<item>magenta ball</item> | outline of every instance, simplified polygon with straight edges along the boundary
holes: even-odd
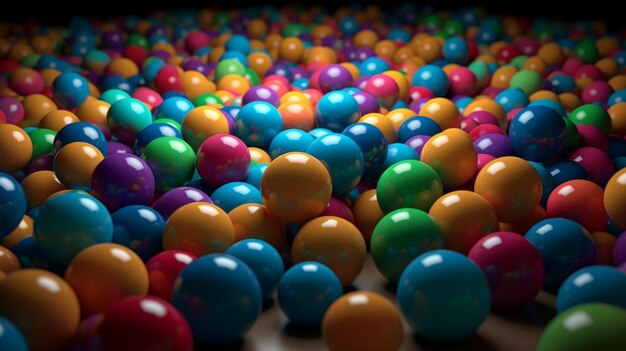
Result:
[[[44,170],[53,171],[53,165],[54,155],[50,154],[45,154],[38,157],[29,164],[25,175],[29,175],[35,172]]]
[[[353,78],[348,69],[341,65],[337,64],[332,64],[323,68],[320,72],[318,78],[318,83],[321,91],[325,94],[331,91],[336,90],[340,90],[351,86],[353,82]]]
[[[583,90],[581,95],[581,99],[584,104],[589,104],[597,102],[602,103],[606,103],[611,95],[614,91],[612,87],[608,83],[604,81],[595,81],[588,84]]]
[[[234,136],[226,134],[218,134],[208,138],[203,142],[198,150],[196,162],[198,172],[204,181],[210,186],[217,187],[227,183],[239,181],[244,181],[247,175],[251,159],[249,151],[245,143],[238,138]]]
[[[568,160],[573,160],[583,167],[589,176],[589,179],[603,188],[611,177],[612,177],[615,172],[614,166],[611,160],[606,153],[599,149],[591,147],[582,147],[575,150],[568,156]]]
[[[354,224],[354,217],[352,212],[350,208],[342,201],[334,197],[332,197],[328,203],[325,209],[318,217],[325,216],[334,216],[342,218]]]
[[[492,113],[482,110],[477,110],[472,112],[465,117],[466,119],[470,118],[474,120],[480,125],[489,124],[494,125],[499,127],[499,122],[497,118]]]
[[[213,203],[209,196],[202,191],[193,187],[184,186],[172,189],[163,194],[159,199],[155,201],[152,207],[166,219],[169,218],[172,213],[179,208],[190,203],[197,202],[202,202]]]
[[[277,107],[280,105],[280,100],[278,94],[272,89],[264,85],[261,85],[250,88],[244,95],[242,99],[242,104],[244,105],[254,101],[262,101],[267,102]]]
[[[469,68],[461,66],[452,70],[448,76],[450,87],[451,93],[454,95],[474,95],[477,87],[477,77]]]
[[[484,237],[475,244],[467,256],[480,267],[488,281],[490,287],[493,307],[499,309],[518,309],[531,302],[542,288],[544,276],[544,268],[542,256],[536,248],[522,235],[511,232],[495,232]]]
[[[363,90],[376,98],[379,105],[388,109],[394,106],[398,99],[399,95],[399,87],[395,80],[389,76],[384,74],[376,74],[368,79]]]
[[[25,111],[23,106],[21,102],[16,99],[12,97],[0,97],[0,108],[5,114],[7,119],[7,123],[16,125],[21,123],[24,119]]]
[[[94,170],[92,177],[92,194],[98,199],[112,212],[120,208],[131,205],[148,205],[153,198],[155,189],[155,179],[151,169],[143,159],[132,154],[120,153],[115,153],[107,156],[98,164]]]
[[[608,139],[606,135],[598,128],[592,125],[588,124],[575,124],[581,141],[580,145],[583,146],[593,147],[601,150],[606,151],[608,147]]]

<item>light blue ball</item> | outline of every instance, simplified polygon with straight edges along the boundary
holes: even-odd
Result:
[[[10,321],[4,317],[0,316],[0,350],[15,351],[29,351],[28,345],[24,337],[18,328]]]
[[[325,128],[333,132],[340,133],[348,126],[356,122],[360,116],[360,112],[359,105],[355,98],[347,92],[341,91],[332,91],[321,97],[315,108],[315,114],[316,122],[318,127]]]
[[[279,282],[284,272],[284,265],[281,257],[278,251],[271,245],[263,240],[253,239],[245,239],[234,244],[227,249],[226,253],[236,257],[246,263],[256,276],[260,284],[262,294],[264,299],[270,299],[277,288]]]
[[[503,108],[507,113],[512,110],[518,108],[522,108],[528,105],[529,100],[527,96],[524,91],[516,87],[512,88],[506,89],[497,94],[494,100],[503,107]]]
[[[266,150],[274,137],[283,130],[283,124],[281,116],[276,107],[271,104],[264,101],[253,101],[243,106],[237,115],[234,129],[235,135],[241,139],[248,147],[258,147]]]
[[[392,165],[398,162],[406,160],[419,160],[420,156],[411,146],[401,143],[393,143],[388,145],[387,154],[385,161],[381,167],[379,171],[381,173]]]
[[[155,119],[168,118],[173,120],[182,125],[183,121],[185,117],[194,107],[193,103],[186,98],[182,97],[171,97],[164,100],[159,106],[155,115]]]
[[[314,141],[314,138],[308,133],[299,129],[287,129],[275,136],[271,142],[268,149],[270,157],[274,159],[283,154],[290,152],[305,152],[310,144]]]
[[[412,81],[412,86],[421,86],[429,89],[437,96],[444,96],[447,94],[449,87],[448,77],[441,67],[435,65],[429,64],[421,67],[414,74]]]
[[[65,108],[74,108],[79,106],[86,100],[89,95],[89,88],[87,80],[82,76],[76,73],[68,72],[60,75],[52,82],[52,90],[53,96],[56,102]]]
[[[251,185],[260,190],[261,188],[261,181],[263,173],[264,173],[268,166],[268,164],[259,164],[250,168],[245,180],[245,182]]]
[[[210,196],[214,204],[218,206],[227,213],[233,209],[243,204],[252,203],[263,204],[261,194],[259,189],[250,184],[242,182],[230,182],[219,187]]]

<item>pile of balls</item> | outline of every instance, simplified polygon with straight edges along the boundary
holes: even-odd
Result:
[[[625,33],[614,32],[600,21],[554,22],[510,16],[494,16],[474,7],[434,13],[409,4],[384,11],[375,6],[345,6],[332,13],[319,8],[258,6],[245,9],[160,12],[146,18],[130,16],[96,20],[75,17],[63,28],[35,23],[0,25],[0,350],[193,350],[195,345],[223,345],[241,340],[262,313],[263,301],[274,298],[290,322],[319,329],[330,350],[397,350],[403,345],[405,321],[419,337],[448,343],[472,336],[491,311],[524,309],[543,290],[556,295],[557,315],[546,325],[538,350],[621,349],[626,343],[626,50]],[[397,302],[367,290],[344,293],[360,274],[367,255],[396,290]]]

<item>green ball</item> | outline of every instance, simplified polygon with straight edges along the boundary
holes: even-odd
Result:
[[[520,70],[512,77],[508,88],[520,88],[528,96],[535,92],[539,90],[543,87],[543,83],[542,78],[539,74],[531,70]]]
[[[125,143],[129,144],[134,142],[139,132],[154,121],[150,109],[140,100],[133,98],[119,100],[112,104],[107,113],[107,125],[112,134],[119,140]]]
[[[589,303],[575,306],[557,315],[547,326],[541,336],[537,350],[542,351],[596,350],[623,350],[626,344],[626,310],[619,307],[600,303]]]
[[[31,54],[23,58],[20,62],[20,64],[25,67],[34,68],[36,67],[42,55],[38,54]]]
[[[120,100],[126,99],[131,97],[128,93],[122,90],[118,89],[111,89],[105,91],[100,95],[99,100],[106,102],[111,105]]]
[[[42,128],[29,131],[28,134],[31,140],[33,148],[32,156],[31,160],[34,160],[39,157],[46,154],[52,153],[53,149],[53,145],[56,134],[53,130]]]
[[[247,68],[246,70],[246,74],[244,76],[250,83],[253,86],[257,86],[261,84],[260,81],[259,75],[252,69],[251,68]]]
[[[170,125],[175,128],[179,131],[182,131],[182,127],[179,123],[172,119],[166,118],[161,118],[154,120],[153,123],[165,123]]]
[[[192,178],[194,173],[196,156],[192,148],[185,141],[175,137],[160,137],[149,143],[143,151],[142,156],[153,172],[155,179],[155,188],[159,191],[165,192],[173,188],[182,186]]]
[[[129,36],[127,43],[128,46],[133,45],[139,46],[143,48],[148,49],[150,48],[150,45],[148,39],[144,36],[140,34],[134,33]]]
[[[389,282],[396,284],[406,267],[418,256],[428,251],[443,248],[444,238],[440,227],[429,214],[421,210],[409,208],[402,208],[387,214],[378,222],[371,236],[370,245],[372,256],[376,266]]]
[[[223,100],[213,93],[204,93],[199,95],[192,101],[195,107],[211,105],[212,104],[219,104],[223,106],[224,104]]]
[[[574,51],[574,55],[581,59],[586,64],[594,64],[599,58],[599,54],[596,46],[593,41],[589,40],[582,40],[575,46]]]
[[[480,61],[473,61],[468,67],[468,69],[473,72],[476,77],[479,84],[487,84],[491,76],[491,72],[488,65],[484,62]]]
[[[586,104],[578,107],[569,114],[569,120],[575,124],[580,124],[591,125],[597,128],[607,136],[611,129],[611,118],[607,111],[598,105],[592,104]]]
[[[235,74],[243,77],[246,73],[246,69],[242,63],[235,59],[224,59],[219,62],[216,67],[215,72],[215,77],[216,81],[229,74]]]
[[[566,133],[567,137],[565,146],[563,150],[566,152],[570,152],[578,148],[581,142],[580,137],[578,130],[576,126],[572,121],[568,119],[564,119],[566,126]]]
[[[463,24],[459,20],[453,19],[449,19],[444,26],[443,31],[449,35],[450,37],[455,36],[462,36],[464,32]]]
[[[519,70],[521,70],[524,64],[528,59],[528,56],[522,55],[518,55],[509,62],[509,64],[515,67]]]
[[[424,211],[428,211],[433,203],[443,194],[443,186],[440,178],[433,168],[423,162],[415,160],[405,160],[394,164],[384,171],[379,180],[377,187],[377,194],[378,202],[383,212],[388,213],[401,208],[415,208]]]
[[[306,27],[305,25],[298,23],[290,23],[285,26],[285,27],[283,31],[283,36],[286,37],[297,37],[301,35],[309,32]]]

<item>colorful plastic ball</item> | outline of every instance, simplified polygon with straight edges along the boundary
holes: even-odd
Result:
[[[182,270],[172,293],[172,304],[182,312],[191,327],[196,343],[201,344],[222,344],[236,341],[243,337],[260,315],[262,304],[262,294],[260,285],[253,271],[242,261],[234,256],[223,254],[211,254],[199,258],[192,262]],[[202,313],[198,313],[198,302],[204,307]],[[216,285],[221,288],[215,290]]]
[[[402,143],[406,143],[410,139],[418,135],[432,136],[442,131],[442,128],[432,119],[427,117],[421,116],[415,116],[410,118],[403,122],[398,130],[398,141]]]
[[[153,119],[150,111],[144,103],[139,100],[132,98],[126,98],[118,101],[112,104],[107,114],[107,124],[113,135],[121,141],[129,144],[135,141],[137,135],[140,131],[151,123]]]
[[[610,350],[619,350],[626,341],[626,337],[623,332],[623,328],[626,318],[626,313],[623,308],[601,303],[587,303],[576,306],[564,311],[551,320],[544,330],[537,346],[539,351],[562,351],[574,349],[583,349],[596,348]]]
[[[260,85],[251,88],[243,95],[242,104],[246,105],[252,102],[259,101],[266,102],[276,107],[278,107],[280,103],[280,99],[277,93],[269,87],[264,85]]]
[[[225,76],[229,74],[245,75],[245,67],[242,63],[235,59],[231,58],[227,58],[220,61],[217,65],[215,71],[215,78],[218,80]]]
[[[108,103],[110,105],[111,105],[120,100],[126,99],[132,97],[128,93],[122,90],[118,89],[111,89],[103,91],[99,98],[101,100]]]
[[[442,130],[449,128],[457,128],[460,126],[461,116],[457,108],[453,102],[445,98],[435,98],[427,101],[420,109],[418,115],[428,117],[435,121],[440,126]]]
[[[63,110],[55,110],[45,115],[40,121],[38,125],[39,128],[45,128],[53,131],[56,133],[60,131],[65,126],[72,123],[78,122],[81,120],[75,114],[69,111]],[[103,126],[105,120],[100,118],[100,115],[95,114],[90,118],[85,118],[85,121],[92,123],[99,126]]]
[[[364,175],[372,175],[378,172],[378,171],[386,159],[387,153],[387,140],[381,131],[374,125],[367,123],[358,122],[351,125],[345,129],[342,133],[355,141],[361,150],[364,161]]]
[[[442,49],[443,56],[445,59],[455,63],[462,64],[466,63],[466,62],[469,57],[469,47],[467,41],[460,37],[451,37],[444,42]]]
[[[22,180],[21,185],[25,193],[29,211],[37,207],[43,203],[48,197],[60,191],[68,189],[58,180],[53,171],[47,170],[33,172]]]
[[[353,82],[353,78],[349,70],[345,67],[341,65],[337,64],[332,64],[325,67],[321,70],[318,78],[320,90],[325,94],[335,90],[340,90],[351,86]]]
[[[168,118],[182,124],[186,115],[194,108],[193,104],[187,98],[181,97],[171,97],[164,100],[158,107],[155,117],[156,119],[163,118]]]
[[[371,113],[376,113],[380,112],[380,107],[377,102],[376,97],[364,91],[359,91],[352,95],[357,102],[359,106],[360,115],[364,116]]]
[[[89,95],[89,88],[87,80],[82,76],[78,74],[70,72],[66,72],[58,76],[53,82],[52,89],[54,100],[61,106],[69,109],[77,107],[85,101]]]
[[[283,121],[283,127],[285,130],[292,129],[300,129],[307,132],[315,128],[315,114],[313,108],[312,108],[306,104],[294,102],[287,102],[277,107]]]
[[[567,160],[562,160],[555,162],[548,165],[546,167],[553,179],[555,184],[557,186],[571,180],[578,179],[588,179],[587,173],[583,167],[575,161]]]
[[[394,351],[399,350],[403,342],[404,332],[403,320],[399,310],[389,299],[377,293],[364,291],[356,291],[347,294],[336,300],[328,309],[322,322],[322,337],[329,350],[345,350],[354,348],[360,350],[367,350]]]
[[[626,236],[622,232],[617,234],[613,234],[618,236],[614,244],[612,255],[612,260],[615,265],[619,266],[626,262]]]
[[[0,316],[0,328],[4,332],[0,336],[0,348],[8,350],[23,351],[29,351],[28,345],[21,331],[17,327],[17,326],[7,319]]]
[[[0,275],[4,278],[8,274],[21,269],[21,264],[18,258],[14,253],[4,246],[0,245]]]
[[[599,231],[605,228],[609,220],[604,204],[604,190],[599,186],[591,181],[579,179],[575,179],[562,183],[552,191],[548,199],[546,209],[549,217],[558,217],[570,219],[580,224],[590,232]]]
[[[241,181],[245,180],[249,168],[251,157],[248,149],[245,143],[240,139],[234,136],[226,134],[218,134],[208,138],[203,142],[198,150],[197,155],[196,165],[198,172],[204,181],[210,186],[217,187],[230,182]]]
[[[420,67],[415,73],[412,80],[412,86],[422,86],[431,90],[436,96],[441,97],[447,94],[449,87],[449,82],[447,76],[443,70],[443,69],[438,66],[431,64]]]
[[[105,206],[98,200],[82,192],[76,191],[71,191],[54,196],[45,201],[35,218],[34,235],[37,241],[37,246],[43,255],[53,263],[60,266],[67,266],[74,257],[84,249],[94,244],[110,242],[113,236],[113,225],[111,217]]]
[[[583,167],[588,175],[590,180],[603,187],[607,184],[608,180],[615,174],[615,169],[613,164],[606,153],[603,151],[593,147],[582,147],[575,150],[568,155],[568,159],[576,162]]]
[[[316,261],[328,266],[337,276],[344,287],[351,285],[361,271],[366,256],[366,246],[363,238],[356,226],[343,218],[332,216],[323,216],[314,219],[303,225],[297,233],[291,247],[291,257],[294,263],[298,263],[306,261]]]
[[[191,146],[193,150],[197,150],[204,141],[213,135],[222,134],[228,134],[230,129],[228,122],[223,113],[213,106],[200,106],[194,108],[188,112],[183,121],[181,131],[186,142]]]
[[[22,67],[9,72],[7,82],[9,87],[19,95],[25,96],[42,92],[44,88],[44,79],[40,72],[31,68]]]
[[[543,85],[542,78],[539,74],[534,71],[526,69],[523,69],[514,74],[510,81],[509,88],[519,88],[528,96],[541,89]]]
[[[223,185],[218,188],[211,194],[211,198],[215,205],[219,206],[223,211],[228,212],[241,205],[250,203],[263,204],[260,190],[247,183],[241,182],[231,182]]]
[[[92,194],[106,206],[109,210],[114,211],[120,208],[131,205],[147,205],[151,202],[154,195],[155,182],[152,171],[146,162],[142,159],[134,155],[128,154],[111,154],[103,159],[94,169],[91,181],[91,188]]]
[[[196,156],[192,148],[184,141],[176,137],[162,137],[156,139],[148,144],[142,153],[141,157],[153,172],[156,191],[167,191],[183,185],[192,178],[196,160]]]
[[[54,350],[62,350],[68,347],[80,320],[79,304],[76,295],[70,286],[60,277],[50,272],[39,269],[24,269],[15,272],[0,281],[0,297],[2,301],[11,302],[0,304],[0,314],[17,327],[28,344],[28,349],[33,351]],[[11,330],[5,330],[0,340],[0,346],[7,335],[11,338]]]
[[[538,222],[534,225],[526,232],[525,236],[540,252],[544,261],[545,272],[544,283],[544,288],[551,290],[556,290],[569,275],[581,268],[595,263],[595,248],[590,234],[582,226],[575,222],[568,219],[560,218],[549,218]]]
[[[108,243],[89,246],[76,255],[66,269],[64,278],[76,293],[81,307],[81,315],[86,316],[103,312],[109,306],[117,300],[130,295],[145,295],[148,291],[148,275],[144,263],[131,249],[121,245]]]
[[[465,183],[473,177],[476,168],[477,154],[471,140],[467,133],[457,128],[450,128],[433,136],[426,142],[421,151],[420,160],[434,169],[439,176],[444,187],[449,188],[459,186]]]
[[[419,154],[410,146],[405,144],[399,143],[393,143],[388,145],[387,154],[385,161],[378,171],[383,172],[394,164],[401,161],[410,160],[419,160]]]
[[[320,326],[328,307],[336,300],[342,296],[342,286],[339,280],[333,271],[325,265],[317,262],[308,261],[295,264],[289,268],[280,279],[277,291],[277,297],[278,303],[282,311],[292,323],[299,325],[310,326]]]
[[[263,240],[253,239],[245,239],[232,245],[225,253],[237,257],[246,264],[253,271],[259,282],[261,289],[263,299],[270,299],[277,288],[279,282],[284,272],[284,265],[281,257],[278,251],[271,245]]]
[[[103,312],[103,318],[95,336],[94,347],[99,347],[103,350],[134,350],[139,349],[154,350],[167,345],[168,349],[179,351],[192,351],[194,347],[193,337],[191,329],[181,312],[168,302],[157,297],[145,296],[131,296],[116,301],[109,305]]]
[[[557,310],[559,313],[575,306],[587,303],[603,303],[625,308],[626,302],[623,297],[626,292],[626,273],[614,267],[601,265],[593,265],[581,269],[575,272],[566,279],[559,289],[557,296]]]
[[[609,133],[611,129],[611,118],[609,114],[606,110],[599,106],[595,104],[586,104],[578,107],[569,114],[569,119],[575,124],[586,124],[594,126],[602,131],[605,135]]]
[[[25,113],[25,109],[21,102],[12,97],[4,96],[0,98],[0,110],[3,111],[9,124],[19,125],[23,121]]]
[[[367,246],[369,249],[372,233],[379,222],[385,215],[378,204],[376,193],[376,189],[371,189],[362,193],[354,203],[351,208],[354,218],[354,222],[357,227],[363,236]]]
[[[166,123],[158,122],[160,123],[152,123],[145,127],[138,133],[137,138],[134,145],[138,154],[141,154],[147,145],[151,142],[161,137],[176,137],[182,139],[183,137],[180,130],[170,124]]]
[[[622,136],[626,135],[626,103],[621,102],[614,105],[608,108],[607,112],[609,113],[611,120],[611,134],[621,135]]]
[[[33,145],[30,136],[24,130],[17,126],[10,124],[0,124],[0,159],[2,159],[2,163],[0,165],[0,171],[4,172],[13,173],[26,167],[31,160],[33,155]]]
[[[165,223],[165,219],[155,210],[149,207],[141,205],[132,205],[123,207],[112,213],[111,217],[113,222],[113,235],[112,242],[125,246],[131,249],[145,262],[158,253],[162,251],[161,236]]]
[[[359,105],[354,97],[345,91],[332,91],[332,92],[325,94],[318,102],[315,108],[315,118],[318,127],[326,128],[334,132],[340,133],[342,131],[351,124],[356,122],[360,116],[360,112]]]
[[[379,180],[377,187],[377,196],[380,207],[386,213],[402,208],[415,208],[426,212],[434,202],[438,198],[443,194],[443,186],[440,178],[434,169],[421,161],[413,160],[405,160],[394,164],[384,171]]]
[[[611,220],[621,227],[626,227],[626,205],[624,202],[624,195],[626,192],[626,169],[621,169],[610,178],[604,190],[604,206]]]
[[[282,251],[285,246],[286,234],[285,227],[282,222],[269,211],[265,206],[256,204],[243,204],[231,210],[228,214],[233,224],[235,232],[235,242],[248,239],[259,239],[271,244],[277,251]]]
[[[60,182],[69,188],[83,190],[89,190],[91,186],[93,172],[98,165],[104,158],[101,152],[94,146],[90,144],[82,142],[74,142],[62,147],[56,154],[53,162],[55,174]]]
[[[212,202],[208,195],[201,190],[187,186],[173,188],[160,196],[151,206],[162,215],[166,220],[177,209],[187,204],[194,202],[205,202],[212,203]]]
[[[541,200],[542,190],[541,177],[534,167],[526,161],[517,157],[507,156],[498,158],[488,163],[477,175],[474,187],[474,191],[486,199],[492,206],[501,222],[510,223],[519,222],[530,216]]]
[[[249,146],[260,147],[266,150],[272,140],[283,128],[283,123],[279,111],[272,104],[262,101],[253,101],[243,106],[239,112],[236,119],[234,131],[236,136],[238,137]]]
[[[245,182],[251,185],[260,190],[261,188],[261,182],[262,176],[266,169],[268,165],[269,164],[256,164],[258,165],[251,166],[247,175],[245,179]]]
[[[334,216],[342,218],[354,224],[355,224],[354,217],[347,203],[335,197],[331,197],[325,209],[320,216]]]
[[[450,342],[463,339],[473,334],[483,322],[489,313],[491,296],[487,280],[479,267],[465,256],[456,252],[445,250],[434,250],[418,256],[406,269],[403,273],[398,284],[398,304],[403,315],[415,333],[427,339],[437,341]],[[455,319],[447,318],[454,313]]]
[[[20,101],[24,109],[24,118],[20,124],[21,127],[37,126],[42,119],[49,113],[57,109],[55,102],[46,95],[40,94],[32,94],[25,97]]]
[[[566,126],[562,116],[556,111],[550,108],[542,106],[530,106],[517,113],[511,122],[509,128],[509,135],[513,147],[518,155],[529,161],[534,161],[541,162],[549,160],[560,152],[565,145],[566,139]]]
[[[377,74],[370,77],[367,81],[363,90],[376,98],[379,105],[388,109],[392,107],[397,101],[399,97],[399,87],[395,80],[389,76],[384,74]]]
[[[477,241],[469,252],[468,257],[481,268],[489,284],[491,292],[491,303],[494,308],[507,310],[521,308],[533,301],[535,297],[541,290],[544,279],[544,269],[543,260],[538,250],[526,239],[521,234],[510,232],[494,232]]]
[[[26,195],[20,184],[10,175],[0,171],[0,202],[2,205],[0,208],[0,238],[7,236],[17,228],[26,213],[27,207]]]
[[[54,153],[58,152],[62,147],[74,142],[82,142],[90,144],[96,147],[102,155],[108,155],[108,148],[107,141],[102,131],[96,126],[90,123],[84,122],[75,122],[77,123],[72,123],[63,127],[55,136],[53,149]]]
[[[277,134],[272,140],[268,149],[270,157],[274,159],[283,154],[290,152],[305,152],[314,139],[311,135],[299,129],[287,129]]]
[[[155,255],[146,262],[146,267],[149,278],[149,294],[163,299],[170,302],[172,294],[172,290],[179,273],[197,257],[185,251],[177,250],[165,250]]]
[[[391,284],[397,284],[403,271],[418,256],[428,251],[443,248],[444,238],[441,228],[430,215],[423,211],[410,208],[406,208],[393,211],[384,216],[377,224],[371,235],[370,248],[376,267]]]

